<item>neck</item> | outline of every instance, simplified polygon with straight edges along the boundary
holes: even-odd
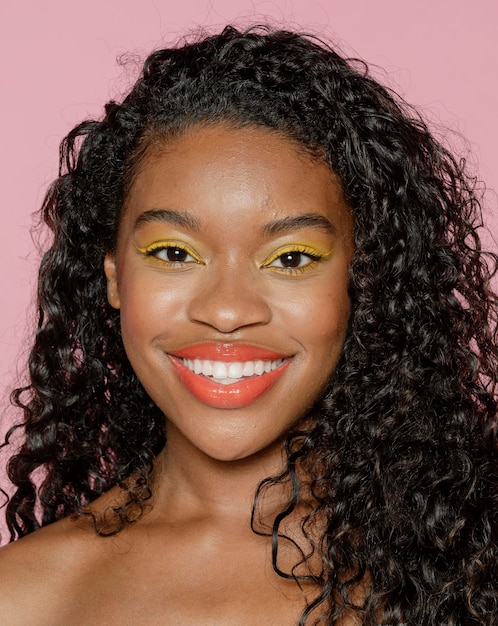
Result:
[[[278,442],[270,448],[242,460],[222,461],[210,457],[184,440],[176,430],[169,429],[167,445],[156,460],[154,471],[154,509],[164,519],[173,517],[178,519],[195,516],[231,519],[236,522],[249,521],[257,488],[264,479],[280,474],[286,468],[286,456],[282,441]],[[258,516],[269,520],[284,508],[289,498],[289,485],[286,481],[283,485],[274,486],[258,499]]]

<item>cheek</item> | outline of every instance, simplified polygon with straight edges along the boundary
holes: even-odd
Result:
[[[152,336],[155,332],[162,333],[170,326],[185,308],[185,290],[180,289],[169,281],[158,281],[154,274],[129,271],[126,275],[126,280],[120,284],[121,314],[121,322],[123,332],[127,331],[134,334]]]
[[[157,304],[141,289],[140,291],[133,289],[133,285],[127,285],[126,288],[121,290],[121,327],[124,343],[129,339],[137,339],[148,332],[153,330],[154,321],[157,316]]]
[[[306,349],[321,352],[323,356],[332,353],[337,354],[342,348],[348,324],[350,309],[350,303],[346,287],[339,289],[330,289],[329,284],[320,289],[309,290],[301,292],[299,299],[289,300],[283,300],[282,314],[285,318],[284,326],[288,328]]]
[[[147,277],[129,271],[120,285],[121,308],[120,312],[121,324],[121,333],[124,346],[133,367],[136,368],[138,362],[146,360],[147,350],[154,338],[165,331],[171,322],[169,313],[175,308],[169,306],[167,297],[149,284]]]
[[[322,332],[324,338],[334,339],[343,338],[347,330],[350,311],[350,301],[346,292],[339,294],[333,292],[331,293],[325,293],[321,301],[317,302],[316,321],[316,326],[317,330]]]

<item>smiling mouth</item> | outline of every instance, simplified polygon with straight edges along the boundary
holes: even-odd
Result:
[[[181,383],[190,394],[205,405],[216,408],[233,409],[247,407],[271,390],[287,369],[290,358],[264,349],[251,346],[223,344],[202,344],[184,349],[169,354],[173,366]],[[216,358],[205,358],[209,356]]]
[[[245,379],[249,379],[257,376],[261,376],[275,370],[283,364],[285,359],[281,358],[270,360],[234,361],[229,362],[196,358],[192,359],[182,358],[183,365],[195,374],[200,375],[216,383],[224,385],[233,385]]]

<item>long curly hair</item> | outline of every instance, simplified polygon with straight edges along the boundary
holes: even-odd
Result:
[[[61,143],[60,175],[47,194],[42,210],[44,220],[53,232],[53,242],[42,261],[39,274],[37,335],[29,360],[30,384],[13,392],[13,402],[24,411],[24,419],[7,434],[22,434],[22,444],[7,468],[15,490],[8,503],[6,517],[12,540],[81,509],[102,493],[120,482],[129,492],[129,502],[118,510],[115,532],[140,515],[140,504],[151,494],[150,466],[165,444],[164,417],[145,392],[126,358],[120,335],[119,313],[107,304],[103,259],[115,247],[121,211],[132,180],[148,150],[192,126],[219,122],[263,126],[285,135],[326,161],[338,175],[355,221],[355,254],[350,267],[351,318],[342,356],[328,387],[312,409],[312,427],[288,435],[288,465],[282,477],[271,477],[259,487],[257,498],[273,483],[287,479],[294,487],[293,498],[273,527],[274,570],[287,577],[278,567],[279,525],[301,498],[300,473],[311,478],[306,487],[314,505],[303,521],[303,533],[319,518],[321,535],[314,544],[321,560],[320,595],[301,615],[300,625],[311,621],[319,607],[327,624],[335,624],[344,610],[356,611],[363,625],[490,626],[498,622],[498,458],[496,441],[497,307],[490,285],[497,257],[480,249],[481,199],[463,165],[433,138],[423,120],[390,91],[371,78],[364,62],[345,59],[317,38],[259,27],[242,32],[228,26],[222,33],[151,53],[132,91],[120,102],[108,102],[102,120],[86,121],[75,127]],[[356,606],[353,590],[363,580],[368,580],[364,600]],[[125,478],[139,474],[138,486],[128,487]]]

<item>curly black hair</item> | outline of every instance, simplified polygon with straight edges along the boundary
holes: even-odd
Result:
[[[24,411],[24,419],[8,433],[23,433],[22,447],[9,461],[8,473],[15,488],[5,511],[12,540],[79,510],[108,489],[135,474],[141,477],[127,504],[117,511],[118,521],[113,533],[137,517],[141,502],[151,494],[150,467],[165,443],[164,417],[142,388],[126,357],[120,336],[119,313],[107,303],[103,259],[115,247],[120,216],[132,180],[148,150],[192,126],[219,122],[269,128],[292,139],[329,164],[340,180],[355,221],[355,254],[350,267],[351,318],[342,356],[328,387],[312,409],[312,426],[287,438],[288,464],[284,475],[264,481],[256,496],[280,479],[294,482],[294,499],[274,524],[274,569],[278,569],[279,523],[300,499],[299,472],[311,477],[307,489],[314,505],[303,521],[303,530],[320,518],[321,538],[315,545],[321,557],[320,596],[301,615],[301,625],[312,619],[317,605],[323,607],[326,623],[334,625],[345,609],[356,611],[363,625],[490,626],[498,622],[498,457],[496,437],[497,307],[490,285],[497,257],[480,249],[481,197],[463,164],[434,139],[423,120],[388,89],[371,78],[365,63],[344,58],[317,38],[259,27],[243,32],[228,26],[222,33],[151,53],[140,77],[122,102],[108,102],[101,121],[85,121],[72,130],[61,144],[60,175],[49,190],[41,212],[54,237],[40,267],[38,296],[39,316],[36,340],[29,359],[30,384],[13,392],[13,402]],[[364,600],[356,607],[352,590],[362,581],[368,581]]]

